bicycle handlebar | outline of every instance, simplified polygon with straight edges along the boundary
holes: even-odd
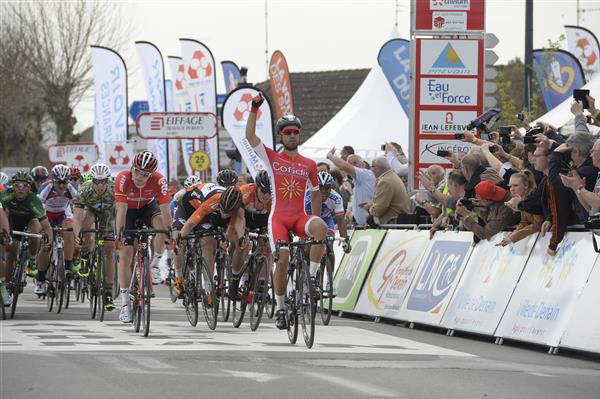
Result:
[[[168,230],[156,229],[134,229],[132,230],[123,230],[124,235],[125,234],[144,235],[151,235],[160,234],[169,235],[169,231]]]
[[[19,236],[27,237],[32,238],[40,238],[44,237],[40,234],[30,233],[18,231],[13,231],[10,233]]]

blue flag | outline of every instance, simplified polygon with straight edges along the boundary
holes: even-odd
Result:
[[[392,39],[385,43],[380,50],[378,56],[378,62],[381,68],[396,96],[407,116],[409,115],[410,107],[410,41],[402,39]]]
[[[234,62],[230,61],[222,61],[221,64],[222,64],[223,74],[225,82],[226,88],[226,93],[228,93],[235,89],[241,80],[241,76],[240,71],[238,67]]]
[[[563,50],[533,50],[533,65],[536,75],[538,84],[541,90],[547,110],[549,111],[564,101],[572,96],[573,90],[581,88],[585,83],[583,70],[578,60],[571,54]]]

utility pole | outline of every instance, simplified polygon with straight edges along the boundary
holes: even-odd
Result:
[[[529,113],[531,110],[531,82],[532,62],[533,40],[533,0],[526,0],[525,33],[525,46],[524,69],[525,74],[524,91],[524,103]]]
[[[265,80],[269,80],[269,66],[268,45],[268,0],[265,0],[265,52],[266,72],[266,76]]]

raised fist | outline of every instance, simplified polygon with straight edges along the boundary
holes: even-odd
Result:
[[[264,101],[264,98],[260,92],[257,96],[252,99],[252,108],[259,108]]]

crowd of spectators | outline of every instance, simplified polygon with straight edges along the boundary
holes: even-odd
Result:
[[[347,145],[338,154],[334,147],[327,155],[328,162],[319,163],[318,167],[329,171],[335,179],[335,188],[344,200],[347,221],[362,225],[374,226],[387,224],[432,223],[431,235],[440,230],[455,229],[473,232],[475,241],[489,239],[500,232],[507,231],[498,245],[505,246],[519,241],[532,234],[550,235],[547,253],[554,256],[569,227],[576,224],[600,234],[600,136],[591,133],[588,125],[600,126],[600,111],[595,108],[595,99],[588,96],[589,108],[584,110],[581,102],[573,101],[571,111],[574,117],[574,132],[568,135],[541,121],[531,126],[525,117],[519,124],[499,132],[493,131],[479,138],[469,131],[460,139],[472,145],[467,153],[449,153],[444,157],[453,167],[449,169],[436,164],[417,172],[418,189],[408,193],[406,181],[409,171],[409,162],[401,146],[394,142],[384,143],[385,154],[372,160],[370,165]]]

